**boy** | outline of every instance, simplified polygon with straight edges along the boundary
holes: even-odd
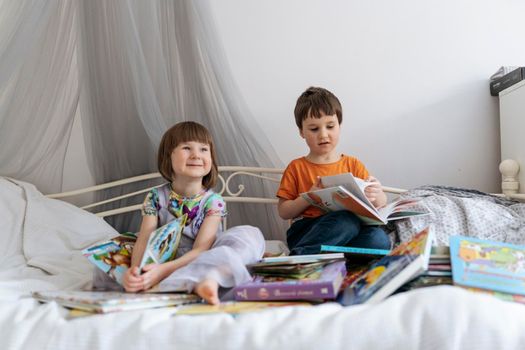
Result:
[[[310,254],[319,254],[321,244],[363,247],[381,249],[390,249],[390,238],[379,226],[362,226],[360,220],[350,211],[339,211],[327,213],[313,206],[300,196],[301,193],[321,188],[320,177],[350,172],[355,176],[373,183],[365,189],[365,194],[377,208],[386,204],[387,199],[378,180],[370,176],[364,165],[357,159],[337,152],[336,147],[339,140],[342,111],[341,105],[337,97],[327,90],[319,87],[309,87],[298,99],[294,110],[295,120],[301,136],[305,139],[310,151],[306,156],[293,160],[285,170],[277,194],[279,199],[278,211],[281,218],[294,220],[287,233],[287,240],[291,255]]]

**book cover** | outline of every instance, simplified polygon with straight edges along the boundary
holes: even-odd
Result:
[[[83,250],[82,253],[89,261],[117,282],[122,285],[122,279],[125,272],[130,267],[133,248],[136,241],[136,235],[131,233],[125,233],[108,240],[97,243]],[[150,263],[162,263],[173,259],[176,253],[187,216],[185,215],[178,218],[157,229],[151,233],[141,262],[139,268]]]
[[[302,300],[335,299],[346,273],[345,261],[340,260],[329,264],[323,267],[321,271],[315,272],[303,279],[290,279],[273,277],[267,278],[255,275],[252,281],[242,284],[234,288],[234,298],[238,301],[290,300]]]
[[[36,291],[32,293],[33,298],[45,302],[55,302],[66,307],[76,309],[97,313],[103,313],[161,307],[172,306],[200,302],[202,299],[195,295],[191,294],[176,293],[166,294],[134,293],[108,292],[78,291]]]
[[[321,245],[320,252],[340,252],[344,254],[346,259],[350,261],[355,260],[367,260],[378,259],[390,253],[390,250],[384,249],[378,249],[355,247],[340,246],[326,245]]]
[[[452,266],[452,273],[454,284],[462,286],[490,290],[498,292],[510,294],[525,295],[525,246],[479,239],[478,238],[459,236],[450,236],[450,255]]]
[[[327,212],[329,211],[346,210],[350,211],[357,215],[365,224],[372,225],[379,225],[386,224],[388,221],[401,219],[415,216],[428,215],[428,211],[415,210],[411,208],[421,200],[419,198],[403,199],[398,199],[380,208],[375,208],[365,195],[364,190],[369,184],[361,179],[353,177],[352,173],[346,173],[333,176],[322,177],[321,180],[324,188],[318,190],[302,193],[301,196],[311,204]]]
[[[367,270],[365,271],[347,287],[338,299],[341,304],[348,305],[377,302],[382,300],[392,294],[400,287],[407,282],[418,276],[427,269],[429,260],[432,242],[434,238],[434,234],[429,226],[415,236],[410,241],[402,243],[392,250],[389,254],[378,260],[370,264]]]

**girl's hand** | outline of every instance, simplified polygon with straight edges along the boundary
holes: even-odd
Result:
[[[143,289],[143,279],[138,268],[139,267],[133,267],[129,269],[128,269],[123,276],[123,285],[126,291],[129,292],[137,292]]]
[[[364,191],[367,198],[377,207],[384,205],[383,200],[386,196],[383,191],[382,186],[378,179],[372,176],[370,176],[366,181],[370,184],[366,187]]]
[[[142,269],[143,272],[141,276],[143,278],[143,282],[142,289],[147,290],[151,288],[157,284],[165,278],[165,270],[163,264],[147,264]]]

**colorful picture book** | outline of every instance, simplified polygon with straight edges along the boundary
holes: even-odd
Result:
[[[450,254],[452,266],[452,272],[454,284],[462,286],[510,294],[525,295],[525,246],[479,239],[471,237],[459,236],[450,236]]]
[[[427,270],[434,234],[431,228],[427,227],[416,235],[410,241],[402,243],[392,250],[389,254],[378,260],[370,264],[367,269],[346,288],[338,299],[341,304],[348,305],[379,302],[390,295],[403,285]]]
[[[97,243],[83,250],[82,254],[98,268],[105,272],[110,277],[122,285],[122,279],[125,272],[130,266],[133,249],[136,239],[135,234],[125,233],[111,239]],[[139,268],[151,263],[162,263],[174,259],[180,240],[186,219],[188,215],[184,215],[157,229],[150,234]]]
[[[302,193],[301,196],[311,204],[325,211],[347,210],[352,212],[360,218],[364,224],[371,225],[379,225],[386,224],[388,221],[423,215],[428,215],[429,211],[415,210],[413,206],[421,200],[419,198],[403,199],[398,199],[380,208],[376,208],[366,196],[364,190],[370,183],[355,177],[350,173],[338,174],[340,175],[322,177],[321,180],[324,188],[310,192]]]
[[[179,305],[200,302],[202,299],[197,296],[192,294],[174,293],[168,294],[132,293],[110,292],[78,291],[51,291],[47,292],[41,291],[36,291],[31,294],[37,300],[45,302],[55,302],[66,307],[96,313],[104,313],[162,307]]]
[[[336,298],[343,280],[346,274],[345,260],[339,260],[337,261],[328,263],[318,270],[311,273],[305,277],[300,279],[281,277],[255,275],[252,281],[242,284],[234,288],[234,299],[240,301],[288,300],[307,300],[330,299]]]

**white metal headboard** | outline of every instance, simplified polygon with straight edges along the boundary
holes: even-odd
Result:
[[[230,187],[232,179],[241,176],[246,176],[253,177],[279,184],[284,169],[236,166],[218,166],[219,174],[218,178],[221,185],[219,192],[223,197],[226,202],[247,203],[276,204],[278,201],[275,196],[269,197],[252,197],[242,196],[245,189],[244,183],[239,184],[236,191]],[[65,199],[71,197],[116,187],[148,180],[157,179],[162,176],[158,173],[148,174],[137,176],[71,191],[47,195],[48,198]],[[81,209],[90,209],[105,204],[132,197],[138,194],[150,192],[152,186],[140,190],[101,201],[82,206]],[[140,210],[142,203],[124,207],[100,212],[95,212],[96,216],[104,217]],[[383,186],[384,191],[388,193],[398,194],[406,191],[396,188]]]

